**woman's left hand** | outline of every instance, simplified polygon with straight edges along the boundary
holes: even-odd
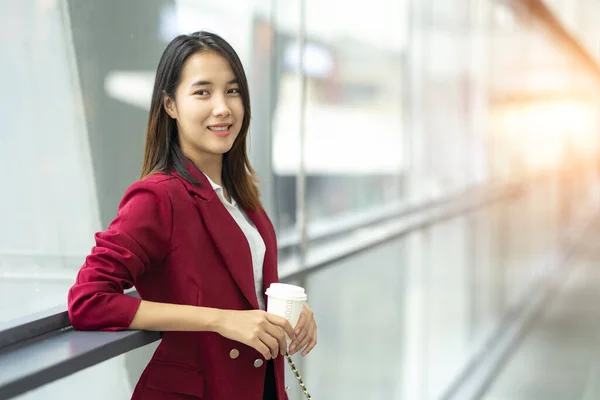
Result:
[[[296,337],[290,344],[289,349],[289,354],[292,355],[299,351],[300,349],[304,348],[301,355],[303,357],[310,353],[317,343],[317,327],[313,312],[309,306],[305,302],[298,321],[294,329]]]

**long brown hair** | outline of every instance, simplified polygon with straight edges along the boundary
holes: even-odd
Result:
[[[228,42],[214,33],[201,31],[186,35],[181,35],[172,40],[163,53],[157,69],[149,117],[141,180],[155,172],[170,173],[173,168],[182,177],[195,185],[201,185],[185,167],[186,158],[180,147],[176,121],[169,116],[163,106],[164,94],[174,99],[185,61],[195,53],[215,52],[225,58],[229,63],[237,79],[244,108],[244,115],[240,131],[231,149],[224,154],[222,175],[223,185],[230,194],[245,209],[254,210],[262,208],[259,197],[256,175],[250,164],[246,148],[246,141],[251,117],[250,98],[246,75],[238,55]]]

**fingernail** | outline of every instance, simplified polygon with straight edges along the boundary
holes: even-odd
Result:
[[[296,336],[297,335],[300,333],[300,329],[297,329],[295,332]]]
[[[293,352],[295,348],[295,344],[292,344],[289,349],[291,351],[289,352]]]

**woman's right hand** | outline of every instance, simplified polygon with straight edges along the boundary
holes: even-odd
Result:
[[[222,312],[217,324],[216,332],[229,339],[234,340],[247,345],[253,348],[262,354],[266,360],[277,357],[278,353],[284,355],[287,349],[286,338],[284,332],[293,340],[295,336],[293,329],[290,324],[285,318],[259,310],[238,311],[234,310],[221,310]]]

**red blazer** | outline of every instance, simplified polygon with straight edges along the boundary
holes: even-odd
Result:
[[[156,174],[133,184],[126,192],[120,204],[117,215],[107,230],[95,235],[96,243],[79,272],[75,283],[68,293],[69,315],[74,328],[84,330],[125,330],[130,324],[142,300],[123,294],[123,290],[135,285],[142,299],[159,302],[238,310],[259,309],[255,292],[250,248],[243,233],[221,202],[205,176],[193,168],[188,168],[200,184],[198,188],[177,175]],[[250,347],[212,332],[164,332],[162,341],[136,386],[132,399],[159,400],[196,398],[210,400],[262,400],[266,363],[260,353]],[[267,245],[263,268],[264,288],[278,281],[276,236],[272,225],[264,210],[247,212]],[[284,357],[278,356],[274,361],[278,400],[288,399],[284,387]]]

